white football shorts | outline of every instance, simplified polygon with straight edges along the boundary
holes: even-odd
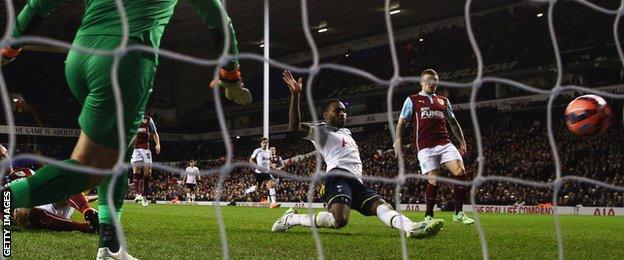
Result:
[[[442,164],[454,160],[458,160],[463,161],[461,155],[457,149],[452,143],[449,143],[445,145],[439,145],[434,147],[421,149],[418,153],[418,158],[422,174],[425,174],[433,170],[440,169]]]

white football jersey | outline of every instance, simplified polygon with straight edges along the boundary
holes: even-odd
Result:
[[[53,205],[55,204],[45,204],[47,205],[36,206],[36,208],[39,208],[63,218],[69,219],[73,213],[75,209],[68,205],[63,206],[58,208]]]
[[[260,171],[256,169],[255,171],[256,173],[269,172],[270,170],[271,154],[270,150],[264,150],[261,148],[256,148],[253,153],[251,157],[255,159],[258,166],[264,170]]]
[[[64,218],[69,219],[73,213],[74,212],[74,208],[73,208],[69,205],[62,206],[57,208],[53,203],[49,203],[51,204],[39,205],[41,206],[36,206],[36,208],[42,209],[48,212],[61,217]],[[35,173],[33,170],[32,174],[34,177]]]
[[[338,168],[353,173],[361,182],[362,170],[362,164],[357,144],[352,137],[349,129],[345,128],[338,128],[324,124],[316,125],[308,124],[310,128],[309,134],[304,138],[312,141],[317,150],[320,152],[327,166],[326,169],[326,173],[333,169]],[[319,132],[320,143],[317,143],[314,139],[315,131]]]
[[[199,174],[199,169],[196,167],[188,167],[185,169],[186,179],[186,183],[189,184],[197,184],[197,177]]]

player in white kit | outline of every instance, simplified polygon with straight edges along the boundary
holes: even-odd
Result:
[[[270,208],[277,208],[281,206],[276,199],[276,182],[274,176],[270,173],[271,167],[271,161],[272,155],[268,147],[268,138],[264,137],[260,139],[260,147],[255,149],[250,157],[249,162],[253,164],[256,164],[259,169],[254,170],[255,174],[256,184],[249,188],[244,191],[243,197],[247,196],[250,193],[254,192],[266,182],[265,186],[269,193]],[[235,203],[231,203],[232,206]]]
[[[377,193],[362,182],[362,165],[357,144],[352,137],[349,129],[345,128],[346,118],[346,107],[341,101],[334,99],[326,101],[322,106],[322,115],[326,123],[318,125],[300,122],[299,99],[303,84],[302,79],[295,81],[290,72],[285,70],[282,78],[291,91],[291,100],[289,118],[289,127],[291,131],[306,139],[311,140],[316,148],[321,154],[327,166],[324,179],[326,192],[325,197],[328,211],[317,213],[311,216],[307,214],[299,214],[292,208],[276,221],[272,228],[272,232],[284,232],[297,225],[339,229],[347,225],[351,207],[365,216],[377,215],[386,225],[406,232],[408,237],[419,238],[424,238],[436,235],[443,226],[444,221],[437,219],[420,222],[414,222],[393,209],[391,205],[383,200]],[[319,141],[314,141],[315,133],[319,134]]]
[[[199,170],[195,165],[197,163],[193,160],[188,161],[188,166],[185,170],[184,180],[186,191],[186,200],[188,204],[194,205],[196,196],[197,187],[197,183],[200,179]]]

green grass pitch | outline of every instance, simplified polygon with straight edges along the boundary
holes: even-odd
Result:
[[[152,205],[145,207],[134,204],[126,204],[122,218],[130,253],[140,259],[214,259],[222,256],[214,208],[206,206],[166,205]],[[271,225],[286,209],[276,209],[240,207],[222,207],[228,237],[230,257],[234,259],[312,259],[318,257],[310,230],[302,227],[296,227],[285,233],[270,233]],[[481,218],[488,242],[490,258],[495,259],[557,259],[557,243],[552,216],[536,215],[481,214]],[[376,216],[364,217],[352,210],[349,225],[341,230],[320,230],[326,259],[401,259],[400,237],[397,231],[385,226]],[[624,259],[624,217],[561,216],[566,259]],[[13,232],[12,255],[15,259],[94,259],[97,249],[98,235],[89,235],[76,232],[22,231]],[[413,259],[482,259],[479,237],[475,226],[466,226],[452,222],[450,213],[440,213],[436,215],[446,220],[444,229],[435,238],[422,240],[407,239],[409,256]],[[423,219],[423,212],[408,212],[407,216],[415,220]]]

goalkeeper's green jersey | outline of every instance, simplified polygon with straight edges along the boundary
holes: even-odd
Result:
[[[123,0],[129,27],[129,36],[142,39],[145,44],[158,48],[165,28],[174,12],[177,0]],[[97,35],[122,36],[122,24],[119,13],[114,0],[84,0],[85,12],[76,36]],[[19,14],[12,35],[16,37],[23,35],[28,29],[31,22],[36,16],[45,17],[55,10],[64,0],[28,0],[26,5]],[[222,30],[221,14],[224,10],[219,0],[187,0],[210,29]],[[230,20],[226,15],[226,23],[230,32],[231,46],[230,54],[238,54],[236,38]]]

